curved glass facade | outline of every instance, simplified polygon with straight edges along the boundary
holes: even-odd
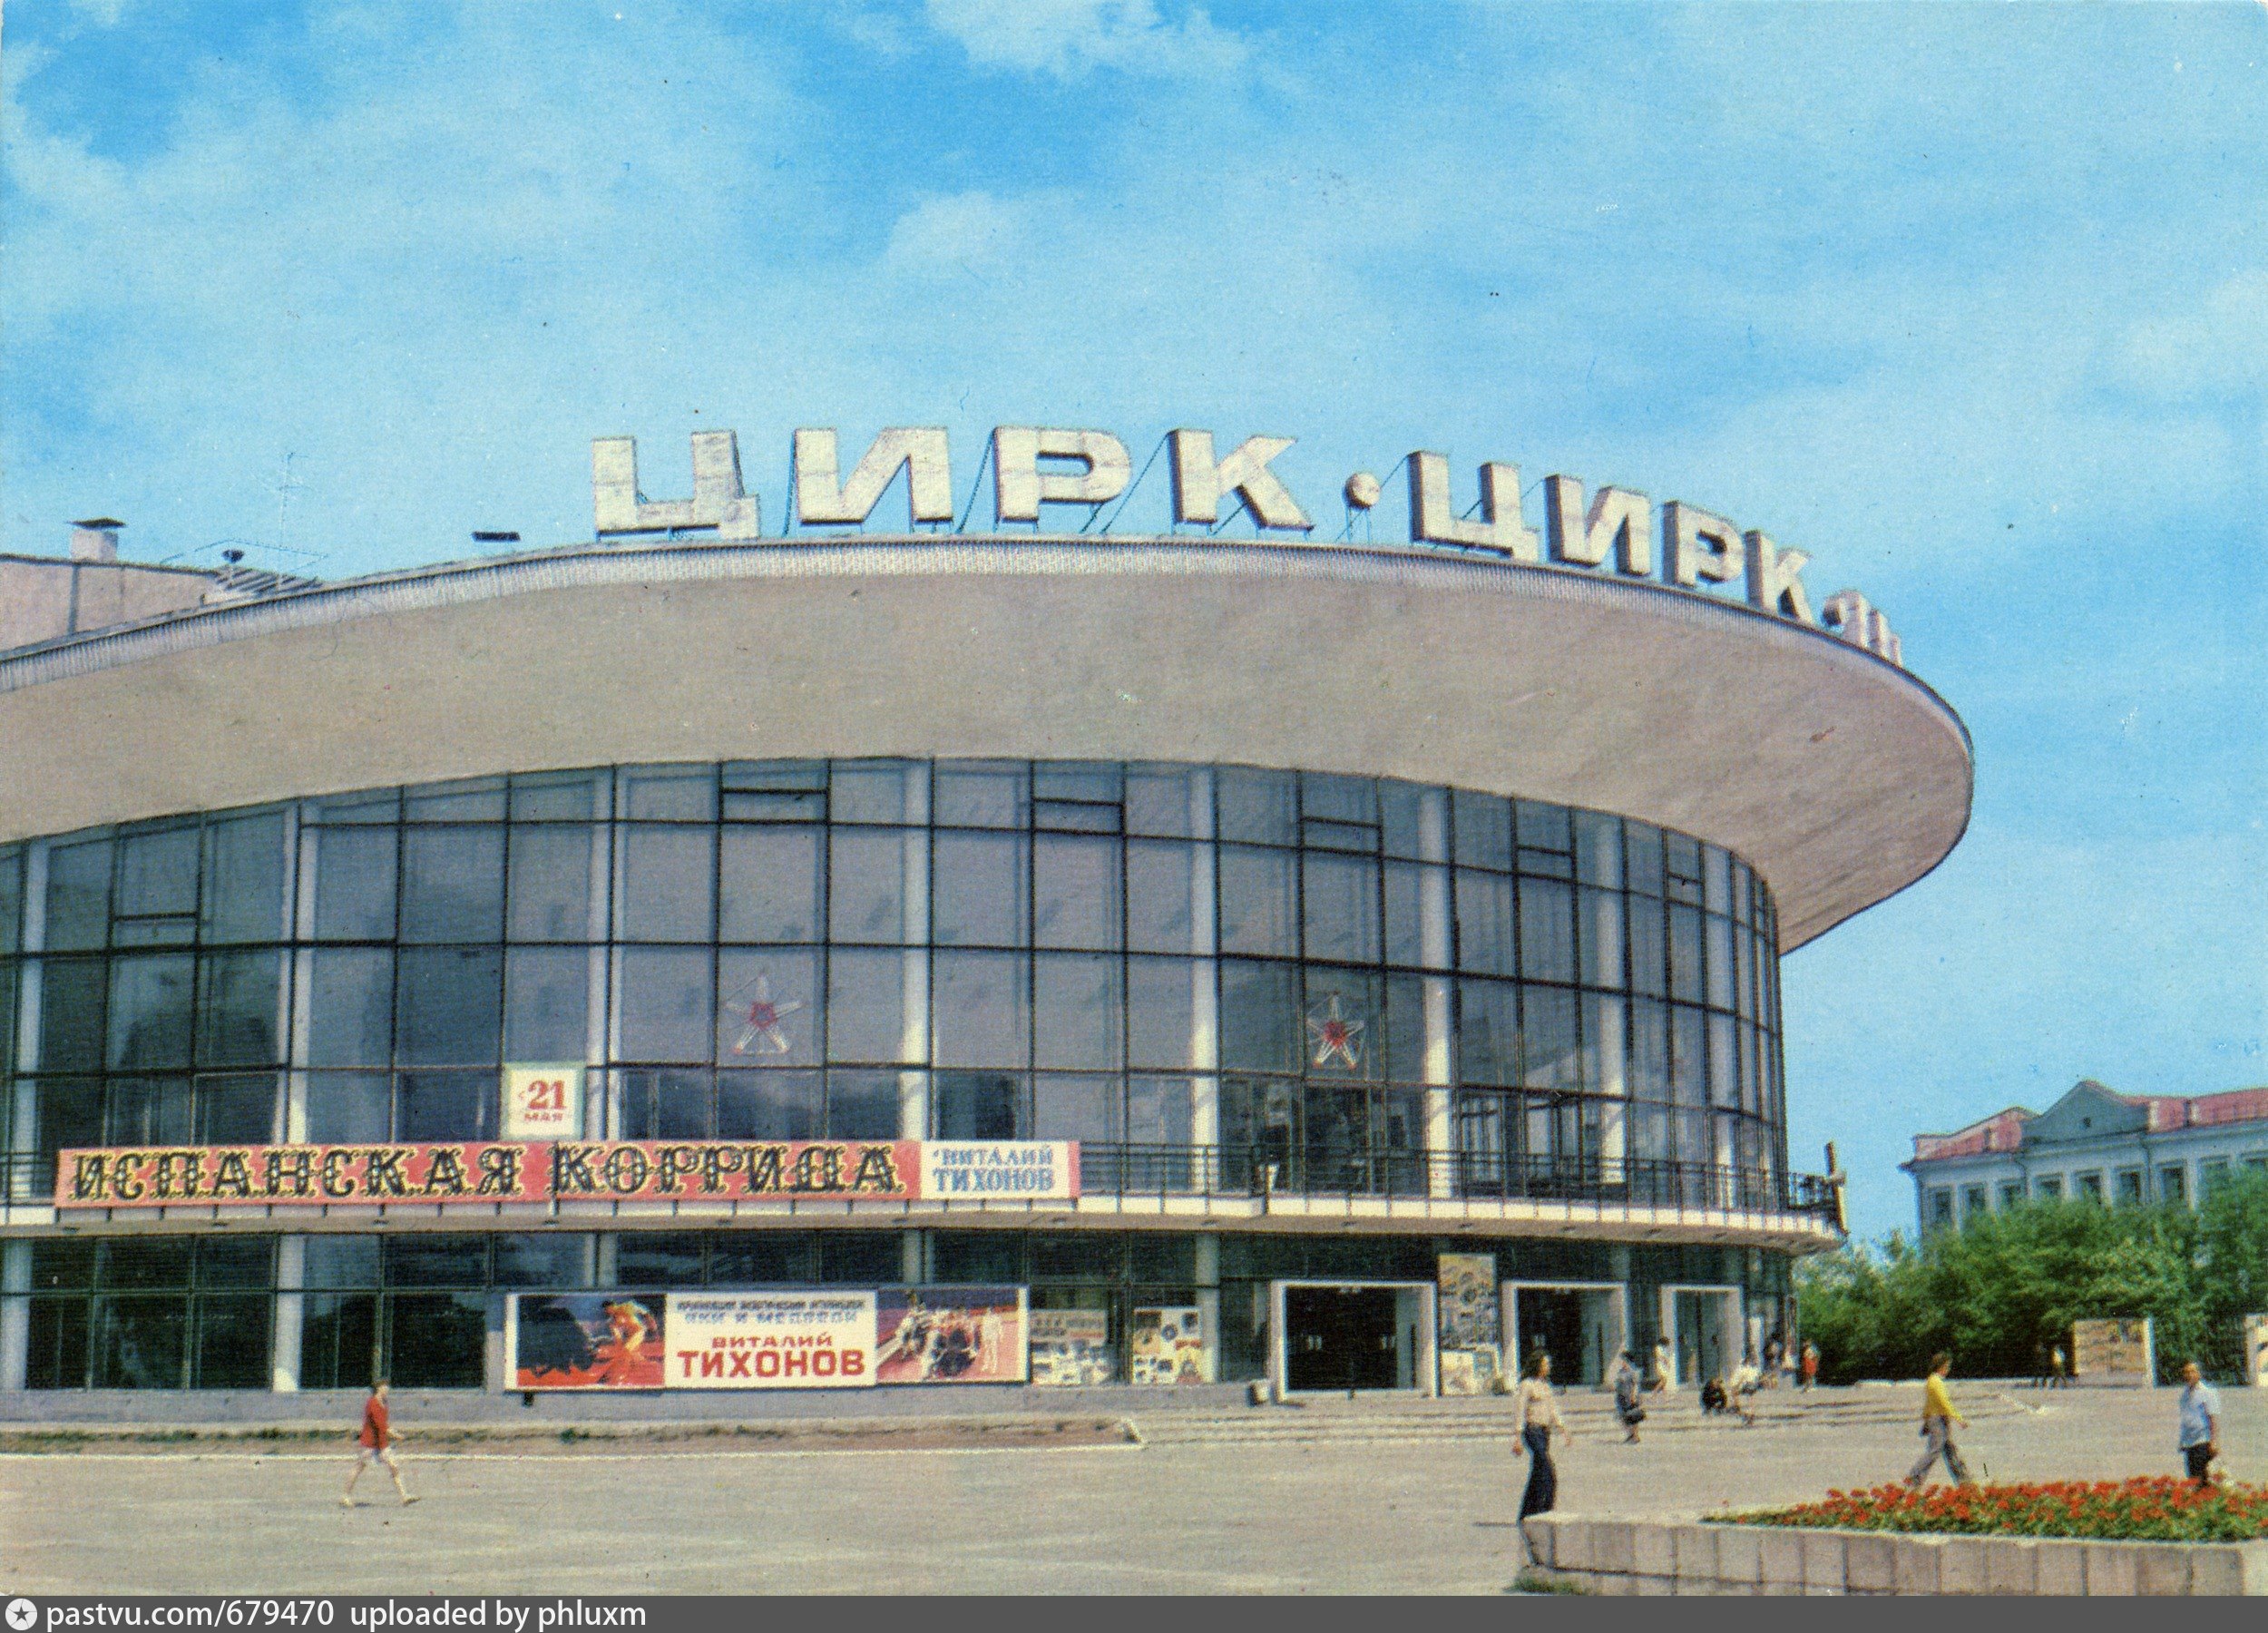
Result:
[[[856,761],[626,767],[357,793],[0,846],[0,1052],[13,1194],[45,1195],[58,1149],[103,1144],[476,1139],[495,1134],[502,1063],[584,1061],[591,1138],[1038,1138],[1087,1142],[1085,1188],[1489,1195],[1611,1193],[1703,1205],[1778,1205],[1785,1177],[1774,907],[1762,878],[1725,850],[1618,816],[1388,780],[1178,764]]]

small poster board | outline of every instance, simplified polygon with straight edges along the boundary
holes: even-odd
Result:
[[[2088,1384],[2148,1387],[2155,1383],[2153,1322],[2148,1317],[2121,1317],[2074,1321],[2072,1339],[2072,1365],[2074,1381]]]
[[[2244,1378],[2248,1386],[2268,1389],[2268,1314],[2247,1315],[2244,1319]]]
[[[1035,1309],[1029,1312],[1031,1381],[1039,1386],[1076,1387],[1110,1384],[1116,1380],[1116,1357],[1110,1342],[1108,1312],[1097,1309]]]
[[[503,1071],[503,1120],[507,1140],[571,1140],[582,1139],[584,1068],[581,1063],[507,1063]]]

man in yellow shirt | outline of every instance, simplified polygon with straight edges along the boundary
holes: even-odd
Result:
[[[1906,1482],[1911,1488],[1921,1485],[1939,1458],[1943,1457],[1949,1474],[1960,1484],[1971,1483],[1970,1477],[1951,1440],[1951,1424],[1957,1421],[1966,1427],[1966,1421],[1952,1404],[1945,1383],[1952,1361],[1949,1353],[1940,1351],[1932,1357],[1925,1386],[1921,1433],[1925,1441],[1925,1452],[1908,1474]]]

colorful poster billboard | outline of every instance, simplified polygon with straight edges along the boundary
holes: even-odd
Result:
[[[1129,1381],[1136,1384],[1174,1384],[1210,1383],[1213,1375],[1213,1361],[1201,1309],[1193,1305],[1134,1308],[1129,1320]]]
[[[1496,1277],[1496,1259],[1492,1254],[1442,1254],[1437,1258],[1438,1366],[1440,1393],[1445,1395],[1475,1395],[1488,1392],[1501,1370],[1501,1305]]]
[[[1020,1286],[925,1286],[884,1287],[877,1292],[876,1382],[886,1384],[1021,1383],[1028,1377],[1026,1290]]]
[[[2073,1323],[2072,1367],[2074,1379],[2094,1384],[2148,1386],[2155,1383],[2153,1320],[2149,1316],[2077,1320]]]
[[[627,1141],[562,1142],[551,1148],[552,1192],[558,1200],[650,1200],[775,1198],[908,1200],[919,1196],[921,1141]]]
[[[1107,1384],[1116,1381],[1116,1355],[1109,1342],[1109,1313],[1097,1309],[1033,1309],[1029,1312],[1031,1383],[1041,1386],[1075,1387]]]
[[[671,1293],[667,1298],[666,1332],[668,1347],[665,1387],[671,1389],[755,1389],[865,1387],[875,1383],[876,1295],[864,1290]]]
[[[190,1205],[346,1206],[394,1203],[521,1203],[547,1199],[549,1171],[543,1148],[518,1141],[443,1144],[227,1146],[68,1149],[59,1152],[55,1207],[132,1208]]]
[[[1012,1200],[1072,1199],[1080,1196],[1077,1142],[997,1141],[928,1141],[920,1147],[920,1195],[926,1199]]]
[[[507,1305],[507,1350],[515,1390],[656,1389],[663,1387],[666,1345],[665,1296],[617,1293],[513,1295]]]

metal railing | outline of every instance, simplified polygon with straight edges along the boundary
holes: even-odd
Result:
[[[1670,1160],[1560,1157],[1525,1153],[1402,1150],[1355,1152],[1272,1143],[1212,1146],[1082,1142],[1080,1191],[1087,1198],[1368,1199],[1563,1202],[1620,1210],[1637,1208],[1806,1215],[1832,1224],[1836,1217],[1833,1187],[1825,1178],[1768,1169]],[[56,1179],[54,1158],[36,1153],[0,1154],[0,1202],[41,1207],[53,1198]]]

